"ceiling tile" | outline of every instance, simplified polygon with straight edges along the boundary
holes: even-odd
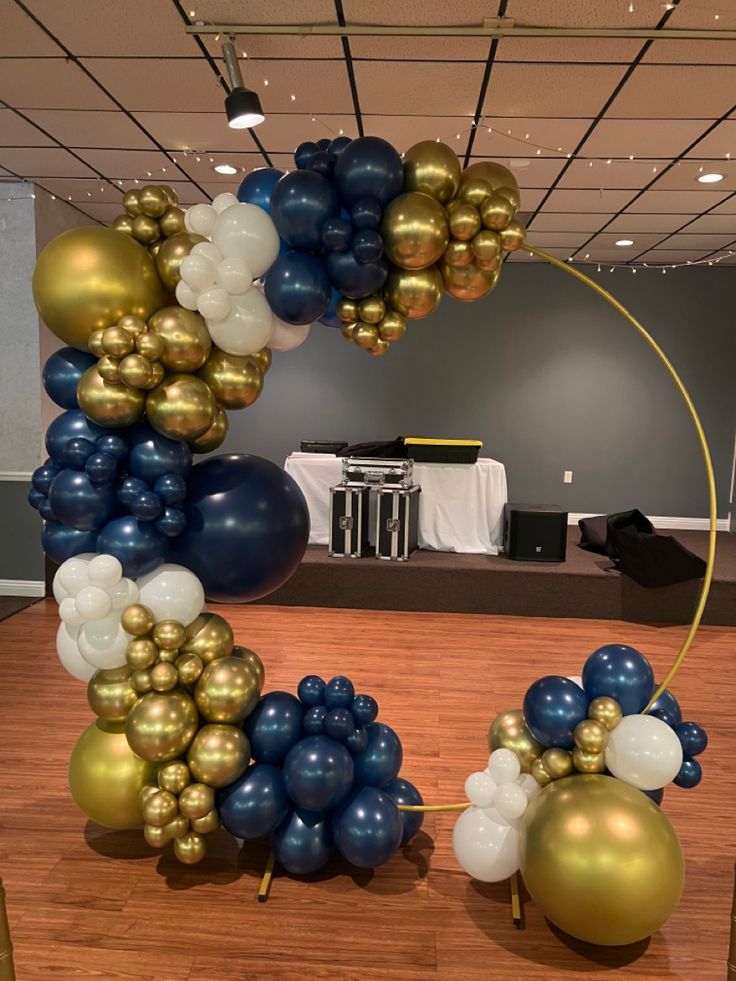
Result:
[[[597,115],[624,74],[624,67],[547,64],[515,64],[505,63],[494,67],[483,110],[486,115],[523,116],[541,116],[592,117]]]
[[[176,112],[184,107],[189,111],[223,111],[224,94],[205,58],[194,60],[136,59],[82,59],[85,66],[127,110],[169,111]]]
[[[736,119],[729,119],[721,122],[709,133],[693,147],[688,156],[703,157],[724,157],[729,154],[736,159]]]
[[[61,59],[20,58],[0,60],[0,91],[3,101],[16,108],[67,109],[114,109],[114,105],[96,84],[74,63]]]
[[[181,180],[184,176],[166,156],[155,149],[150,151],[124,151],[93,149],[84,149],[78,152],[89,164],[100,172],[113,179],[137,178],[148,183],[152,181],[165,182],[172,180]]]
[[[444,0],[440,3],[427,3],[423,4],[400,2],[393,0],[342,0],[346,22],[359,24],[416,25],[462,25],[481,26],[484,18],[489,16],[489,5],[483,0]],[[300,10],[300,21],[305,19]]]
[[[687,227],[686,231],[692,233],[721,233],[728,234],[736,239],[736,220],[732,214],[721,214],[711,213],[699,217],[689,223]]]
[[[0,146],[54,146],[54,142],[28,121],[10,109],[0,107]]]
[[[598,123],[580,151],[587,156],[627,157],[631,154],[637,156],[670,159],[682,153],[707,128],[701,119],[646,119],[614,119],[604,118]]]
[[[529,240],[532,245],[542,248],[546,250],[551,247],[567,250],[569,254],[582,245],[588,237],[588,233],[581,231],[569,231],[559,230],[546,232],[536,229],[529,232]]]
[[[249,71],[247,84],[258,93],[266,116],[271,112],[291,113],[298,111],[311,114],[328,113],[352,113],[353,104],[345,62],[322,61],[317,65],[307,61],[260,62],[256,71]],[[222,74],[226,76],[224,62],[218,61],[218,66]]]
[[[491,40],[486,37],[462,37],[352,36],[350,40],[350,48],[353,59],[416,61],[420,60],[437,61],[479,61],[485,63],[489,55]]]
[[[617,63],[628,65],[641,49],[643,41],[633,39],[586,38],[513,37],[501,39],[497,47],[496,62],[513,61],[527,62],[544,61],[565,63],[576,62]]]
[[[651,232],[669,233],[679,228],[690,220],[692,216],[680,214],[641,214],[625,212],[615,217],[605,231],[630,235]]]
[[[683,3],[674,10],[667,26],[680,29],[736,30],[736,13],[728,2],[724,3],[713,2],[709,3],[700,3],[695,5]],[[721,40],[709,42],[715,46],[729,43]],[[714,18],[715,12],[719,14],[718,22]]]
[[[593,119],[559,119],[484,117],[476,135],[474,151],[492,156],[524,156],[538,148],[542,148],[544,156],[559,153],[564,155],[572,151],[578,144],[590,125]]]
[[[29,56],[40,57],[47,56],[56,57],[63,56],[63,52],[55,42],[15,3],[7,3],[3,5],[2,18],[2,30],[0,34],[0,57],[9,57]]]
[[[337,59],[342,60],[344,56],[340,37],[336,36],[265,34],[237,34],[234,42],[246,84],[252,71],[261,71],[263,67],[259,62],[273,59],[291,61],[297,59]],[[217,35],[206,34],[200,37],[210,54],[215,58],[222,58],[223,37],[216,41]],[[318,70],[316,64],[313,69]]]
[[[263,156],[254,148],[253,152],[239,154],[231,152],[218,157],[202,156],[198,164],[192,157],[187,157],[187,172],[193,180],[203,186],[213,184],[223,185],[219,190],[236,189],[245,175],[254,169],[266,166]],[[231,175],[222,175],[212,169],[218,163],[228,163],[238,168],[238,173]]]
[[[633,245],[621,247],[616,246],[616,242],[622,238],[621,233],[612,233],[607,231],[593,237],[585,247],[585,251],[596,257],[598,253],[618,255],[620,261],[627,262],[636,256],[645,249],[652,247],[661,240],[662,234],[640,234],[633,238]]]
[[[459,116],[471,116],[475,111],[484,70],[483,64],[432,63],[356,62],[354,68],[361,109],[367,113],[394,113],[398,103],[405,113]],[[321,111],[318,99],[309,111]]]
[[[124,211],[120,202],[91,202],[89,200],[81,205],[84,211],[96,219],[106,224],[112,224],[113,220]]]
[[[418,142],[439,138],[457,152],[463,153],[467,144],[471,123],[471,116],[440,116],[426,115],[408,116],[363,114],[365,134],[379,136],[388,141],[402,152]],[[458,141],[455,136],[459,133],[462,138]]]
[[[616,212],[625,206],[632,197],[632,192],[623,190],[553,190],[545,205],[546,210],[561,212],[611,213]]]
[[[611,215],[601,214],[591,214],[570,212],[566,213],[549,212],[545,209],[536,216],[531,226],[530,235],[536,236],[537,232],[550,231],[554,232],[565,231],[580,231],[589,234],[596,232],[610,219]]]
[[[256,132],[261,142],[271,152],[283,152],[292,153],[302,141],[314,141],[324,138],[332,139],[342,133],[352,137],[358,136],[356,120],[354,114],[317,116],[301,113],[269,113],[264,122],[257,127]],[[250,149],[241,136],[239,149],[244,151]]]
[[[686,191],[705,187],[721,191],[736,191],[736,161],[732,162],[723,160],[708,161],[685,159],[676,163],[659,178],[654,186],[657,189],[674,189]],[[698,177],[705,173],[716,172],[723,175],[723,179],[715,184],[705,185],[698,182]]]
[[[325,23],[336,23],[335,9],[333,0],[299,0],[297,17],[295,11],[294,0],[251,0],[245,5],[242,0],[198,0],[195,7],[196,15],[194,19],[217,24],[254,24]]]
[[[629,12],[627,3],[602,3],[597,0],[555,0],[554,4],[546,0],[509,0],[506,9],[506,16],[514,19],[516,26],[539,26],[593,28],[644,28],[656,26],[662,15],[662,9],[658,2],[648,2],[636,3],[633,13]]]
[[[257,148],[250,131],[235,130],[228,128],[223,106],[215,112],[205,113],[188,112],[176,113],[137,112],[136,117],[150,134],[162,145],[173,152],[194,151],[245,151]],[[270,126],[271,122],[282,118],[275,113],[253,131],[261,137],[265,127]],[[355,117],[338,117],[350,119]]]
[[[736,41],[720,40],[692,40],[677,39],[671,40],[654,41],[642,59],[643,63],[679,64],[681,65],[728,64],[732,65],[736,63]],[[688,5],[684,4],[679,9],[678,13],[685,9]],[[671,18],[667,26],[674,26]]]
[[[537,209],[540,205],[546,193],[546,189],[525,189],[523,193],[522,212],[529,214]]]
[[[637,261],[655,264],[685,264],[688,260],[692,261],[696,261],[702,258],[706,253],[702,251],[671,250],[665,248],[651,250],[640,257]]]
[[[577,159],[572,161],[559,183],[559,188],[620,188],[638,190],[650,182],[654,176],[653,167],[658,165],[652,162],[620,160],[607,164],[605,160],[583,160]],[[658,170],[663,166],[660,162]]]
[[[549,188],[556,179],[565,161],[561,159],[552,159],[534,156],[529,158],[496,156],[490,157],[481,156],[474,153],[471,158],[471,162],[487,159],[491,159],[502,164],[512,172],[521,188]]]
[[[690,227],[686,231],[673,235],[662,243],[662,247],[675,250],[684,249],[706,252],[721,250],[731,245],[736,238],[736,230],[726,233],[705,234],[691,233]]]
[[[67,147],[99,147],[135,149],[153,148],[151,141],[145,135],[125,114],[119,111],[69,110],[28,110],[26,114]]]
[[[608,110],[608,116],[616,118],[673,118],[714,119],[728,112],[734,104],[734,92],[736,88],[736,66],[705,67],[640,65],[629,79]]]
[[[648,190],[629,206],[629,211],[643,213],[701,214],[722,201],[728,192],[723,192],[699,190],[686,191]]]
[[[102,182],[98,179],[76,178],[60,178],[44,178],[43,183],[45,188],[51,193],[62,199],[78,203],[84,203],[91,200],[114,201],[119,199],[115,189],[106,182]]]
[[[717,214],[736,214],[736,195],[730,195],[729,197],[712,209],[712,213]]]
[[[60,148],[0,148],[0,164],[9,170],[20,175],[25,178],[75,176],[83,177],[88,176],[93,176],[93,171],[79,161],[67,151]]]

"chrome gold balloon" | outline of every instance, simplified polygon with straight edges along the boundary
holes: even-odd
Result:
[[[370,324],[359,322],[356,326],[352,333],[352,340],[358,346],[365,349],[370,349],[379,341],[379,331],[377,326]]]
[[[392,342],[399,340],[406,331],[406,319],[402,315],[395,311],[389,309],[381,321],[378,326],[380,340]]]
[[[526,234],[526,230],[523,224],[514,219],[508,223],[508,224],[500,233],[501,244],[504,251],[509,252],[518,250],[523,245]]]
[[[180,279],[180,266],[184,258],[189,255],[195,244],[205,241],[204,236],[182,230],[171,235],[163,242],[155,260],[159,277],[166,288],[173,293]]]
[[[547,772],[540,757],[534,760],[531,766],[530,772],[538,784],[543,787],[550,783],[552,781],[552,777]]]
[[[118,374],[121,382],[129,387],[139,389],[147,389],[155,387],[155,377],[152,364],[140,354],[133,353],[123,358],[118,367]]]
[[[164,341],[164,351],[159,357],[164,367],[170,372],[195,372],[204,365],[210,355],[212,344],[205,322],[198,313],[177,306],[163,308],[155,313],[148,322],[149,331]]]
[[[135,339],[142,333],[146,331],[146,322],[141,318],[134,315],[126,315],[119,320],[116,326],[123,329]]]
[[[488,747],[491,752],[500,748],[510,749],[518,756],[522,772],[530,773],[533,762],[540,757],[546,748],[534,738],[525,723],[523,714],[521,710],[507,710],[497,715],[490,727],[488,735]]]
[[[508,186],[502,186],[495,189],[494,193],[506,198],[512,206],[515,214],[518,210],[522,199],[517,185],[512,187]]]
[[[138,694],[132,686],[131,681],[132,668],[126,665],[118,668],[96,671],[88,683],[87,690],[87,698],[91,709],[98,717],[108,722],[120,723],[124,722],[130,709],[138,698]]]
[[[576,747],[583,752],[591,754],[598,754],[603,752],[608,742],[608,732],[603,724],[595,720],[587,719],[579,723],[574,730],[574,739]]]
[[[131,749],[143,759],[158,763],[167,762],[183,754],[195,735],[199,722],[197,710],[192,698],[181,689],[161,693],[152,691],[140,698],[129,713],[125,725],[125,732]]]
[[[206,667],[196,684],[194,695],[196,704],[201,716],[208,722],[236,724],[242,722],[253,710],[258,702],[259,694],[258,680],[256,674],[244,660],[234,656],[216,659]]]
[[[163,357],[166,347],[166,343],[163,337],[147,329],[135,337],[135,347],[137,352],[143,357],[150,362],[154,362],[158,361]]]
[[[215,808],[209,812],[204,817],[192,819],[191,824],[192,830],[200,834],[207,834],[217,829],[220,825],[219,814]]]
[[[541,757],[541,761],[545,772],[554,780],[560,779],[569,775],[573,772],[573,763],[570,752],[561,748],[554,747],[546,750]]]
[[[150,669],[152,687],[154,691],[161,692],[166,692],[171,690],[178,685],[178,672],[174,665],[165,661],[161,661]]]
[[[193,453],[208,453],[218,448],[223,443],[227,436],[229,429],[229,424],[226,412],[222,408],[218,406],[216,412],[215,418],[210,428],[194,440],[189,441],[188,445]]]
[[[121,829],[139,827],[142,823],[139,795],[144,785],[155,782],[156,766],[138,757],[129,747],[123,725],[94,721],[84,731],[78,740],[70,757],[68,777],[71,794],[77,805],[90,819],[106,827]]]
[[[154,627],[152,633],[152,640],[157,646],[166,650],[174,650],[179,648],[186,641],[186,634],[184,626],[176,620],[169,619],[158,621]]]
[[[186,834],[189,830],[190,822],[182,814],[177,814],[170,823],[164,826],[163,830],[166,835],[168,840],[172,840],[180,837]]]
[[[412,191],[397,196],[383,208],[380,230],[386,256],[393,263],[403,269],[420,270],[431,266],[438,261],[447,246],[450,235],[447,216],[441,204],[429,195]]]
[[[204,818],[215,806],[215,797],[213,788],[203,783],[191,783],[181,791],[178,802],[180,813],[189,820]]]
[[[479,177],[471,177],[463,180],[459,189],[458,195],[458,199],[480,210],[483,204],[493,194],[493,188],[487,181]]]
[[[134,669],[131,678],[131,683],[134,689],[140,694],[144,694],[152,690],[152,682],[150,669]]]
[[[572,763],[576,770],[581,773],[602,773],[605,769],[605,757],[603,752],[592,753],[584,751],[576,746],[572,752]]]
[[[464,184],[474,179],[480,178],[488,183],[494,191],[502,187],[518,192],[518,184],[515,177],[508,168],[494,161],[479,161],[465,168],[461,177],[461,189]]]
[[[384,295],[390,307],[409,319],[420,319],[429,315],[436,309],[440,302],[443,290],[442,276],[438,267],[434,265],[422,270],[404,270],[397,267],[391,268],[384,289]]]
[[[186,231],[185,227],[183,210],[179,207],[170,205],[164,213],[159,217],[158,221],[161,231],[167,238]]]
[[[610,732],[618,725],[624,715],[618,702],[612,698],[607,696],[600,696],[593,699],[588,706],[588,718],[599,722]]]
[[[481,218],[477,208],[470,204],[456,199],[447,206],[446,211],[450,236],[454,239],[462,241],[470,241],[478,232],[481,228]]]
[[[175,760],[160,767],[157,777],[158,786],[163,790],[167,791],[172,794],[179,795],[191,782],[191,776],[188,768],[186,764],[183,760]]]
[[[132,220],[132,233],[134,238],[140,243],[144,245],[150,245],[158,241],[162,235],[157,221],[153,218],[141,213]]]
[[[501,265],[501,257],[499,256],[489,260],[474,259],[474,261],[477,268],[486,272],[494,272],[500,269]]]
[[[253,651],[247,648],[237,645],[233,647],[232,655],[245,661],[255,673],[257,681],[259,692],[262,690],[265,682],[265,667],[260,657]]]
[[[588,943],[616,946],[639,942],[659,929],[676,908],[684,884],[684,860],[677,837],[664,812],[641,792],[619,780],[603,775],[576,775],[554,782],[530,803],[521,821],[520,854],[524,883],[545,916],[566,933]]]
[[[174,840],[174,853],[177,859],[184,864],[196,864],[205,858],[207,848],[205,838],[201,835],[193,831],[190,831]]]
[[[163,827],[173,820],[178,812],[178,804],[177,799],[171,792],[160,790],[146,798],[142,806],[142,815],[145,823],[156,827]]]
[[[152,631],[155,624],[155,619],[151,610],[143,604],[135,603],[124,608],[121,615],[121,625],[126,632],[131,634],[135,637],[144,637]]]
[[[100,376],[105,382],[116,383],[120,381],[120,359],[111,356],[107,354],[103,354],[100,358],[96,365],[97,371]]]
[[[475,256],[470,241],[462,241],[458,239],[453,239],[449,242],[441,261],[454,268],[460,268],[468,265],[474,261]]]
[[[171,840],[165,828],[158,827],[151,825],[144,825],[143,830],[144,839],[151,847],[158,848],[163,848]]]
[[[161,187],[153,185],[147,185],[142,187],[138,193],[138,201],[142,214],[150,217],[156,219],[162,216],[169,206],[169,199],[168,195]]]
[[[272,352],[270,348],[265,347],[250,356],[252,358],[256,360],[264,376],[265,376],[270,368],[272,361]]]
[[[187,441],[194,440],[210,428],[215,419],[217,404],[211,390],[203,380],[190,374],[176,374],[166,377],[162,383],[145,396],[145,409],[149,424],[162,435],[174,440]]]
[[[497,232],[484,228],[475,235],[470,244],[472,252],[477,260],[488,261],[496,259],[500,256],[501,250],[501,239]]]
[[[490,292],[495,286],[500,274],[499,270],[488,272],[481,269],[474,263],[458,268],[453,268],[443,261],[440,266],[445,290],[451,295],[457,299],[465,301],[473,301],[481,298]]]
[[[141,214],[141,210],[139,198],[139,189],[133,189],[126,192],[123,196],[122,201],[123,207],[126,212],[131,218]]]
[[[443,203],[450,201],[456,195],[460,182],[461,168],[459,160],[453,150],[446,144],[432,140],[427,140],[416,144],[406,151],[403,158],[404,164],[404,190],[409,191],[417,191],[428,195]]]
[[[219,405],[226,409],[239,409],[252,405],[258,398],[263,388],[263,372],[255,356],[241,356],[231,355],[214,347],[208,359],[197,375],[204,380],[212,391]]]
[[[374,356],[384,356],[388,351],[390,346],[390,342],[383,340],[379,337],[376,342],[372,347],[368,349],[368,353]]]
[[[514,215],[515,211],[507,198],[495,193],[483,203],[480,210],[481,220],[483,225],[486,229],[499,231],[507,227]]]
[[[104,332],[104,329],[96,329],[90,334],[88,340],[88,350],[94,355],[99,358],[105,356],[102,347],[102,336]]]
[[[382,297],[377,295],[368,297],[360,301],[358,306],[359,318],[362,322],[370,324],[377,325],[383,318],[386,312],[386,304]]]
[[[116,358],[122,358],[133,351],[134,343],[134,338],[122,327],[116,325],[105,329],[102,334],[101,345],[104,353]]]
[[[189,653],[179,655],[174,663],[178,672],[179,682],[182,685],[191,685],[195,684],[204,669],[204,665],[201,659],[198,655]]]
[[[163,191],[167,198],[168,202],[171,207],[177,207],[179,204],[178,196],[175,190],[169,184],[162,184],[158,187]]]
[[[350,323],[359,319],[358,309],[359,305],[358,301],[343,297],[337,302],[336,311],[338,317],[344,323]]]
[[[250,743],[242,729],[233,725],[215,724],[208,724],[199,729],[192,742],[187,753],[187,761],[194,779],[212,787],[219,788],[233,782],[245,772],[250,758]]]
[[[146,398],[143,392],[120,383],[111,383],[101,378],[96,364],[89,367],[84,373],[78,384],[77,397],[80,408],[90,420],[106,428],[119,429],[127,428],[142,418],[145,407]]]
[[[361,321],[355,321],[353,322],[343,323],[341,330],[342,336],[348,340],[352,342],[355,330],[359,325]]]
[[[158,649],[158,661],[173,664],[175,663],[179,655],[178,650],[172,649]]]
[[[186,627],[186,640],[181,646],[181,653],[197,654],[205,665],[218,658],[228,656],[233,652],[234,642],[234,637],[232,629],[227,621],[216,613],[203,612]]]
[[[123,214],[116,217],[113,222],[112,228],[119,232],[132,236],[132,223],[133,219],[127,214]]]

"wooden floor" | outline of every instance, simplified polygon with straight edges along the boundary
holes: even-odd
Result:
[[[277,876],[269,902],[259,906],[255,896],[268,849],[258,843],[238,853],[234,840],[221,831],[210,837],[211,853],[202,865],[189,869],[147,847],[138,832],[113,833],[87,822],[66,793],[66,763],[76,737],[90,719],[83,686],[64,674],[54,654],[56,606],[48,600],[0,623],[0,745],[2,749],[0,812],[0,873],[5,881],[19,980],[84,978],[225,981],[232,979],[499,979],[594,979],[609,976],[638,980],[671,978],[706,981],[725,978],[736,823],[733,819],[736,747],[734,662],[736,630],[714,627],[702,630],[676,689],[688,716],[707,725],[711,737],[701,786],[695,791],[668,790],[665,805],[686,852],[688,876],[682,904],[663,930],[648,942],[618,950],[586,947],[554,931],[531,901],[525,904],[526,928],[520,932],[512,927],[506,886],[474,884],[457,866],[451,850],[452,815],[431,816],[413,844],[373,874],[337,864],[305,882]],[[646,652],[660,674],[669,663],[683,630],[607,622],[267,607],[221,608],[236,628],[238,641],[257,650],[266,664],[267,688],[293,688],[304,673],[344,673],[380,700],[381,718],[400,732],[406,757],[402,773],[420,787],[429,803],[461,800],[465,776],[486,761],[486,726],[498,710],[519,706],[526,686],[542,673],[577,674],[587,653],[606,641],[629,642]]]

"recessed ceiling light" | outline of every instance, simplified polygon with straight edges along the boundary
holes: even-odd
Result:
[[[218,173],[226,175],[232,175],[237,173],[237,168],[229,164],[224,163],[215,165],[212,169]]]
[[[714,173],[702,173],[697,177],[697,181],[706,184],[719,182],[725,178],[723,174],[712,172]]]
[[[615,245],[621,247],[625,247],[633,245],[634,241],[630,239],[622,239],[615,242]]]

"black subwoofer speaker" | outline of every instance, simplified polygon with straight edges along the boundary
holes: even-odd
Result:
[[[507,556],[512,559],[526,561],[551,562],[564,562],[566,555],[567,527],[568,513],[555,506],[537,506],[525,504],[507,503],[505,507],[504,540],[504,549]]]

